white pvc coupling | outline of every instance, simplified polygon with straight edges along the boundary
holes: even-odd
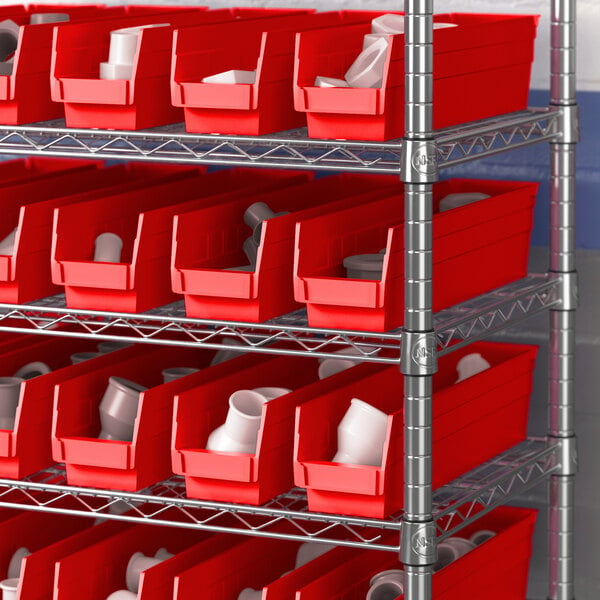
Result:
[[[484,359],[480,353],[471,353],[461,358],[457,365],[458,380],[457,378],[456,383],[460,382],[488,369],[492,366],[488,361]]]
[[[100,79],[131,79],[135,57],[139,42],[140,32],[144,29],[169,26],[169,24],[152,24],[118,29],[110,32],[109,60],[100,64]]]
[[[334,544],[328,544],[313,542],[305,542],[299,546],[296,557],[295,568],[297,569],[308,563],[336,547]]]
[[[256,70],[230,70],[205,77],[200,81],[203,83],[230,84],[254,84],[256,81]]]
[[[0,429],[5,430],[13,430],[15,425],[16,413],[18,406],[20,395],[21,383],[25,380],[17,377],[0,377]]]
[[[72,364],[78,364],[97,357],[101,355],[99,352],[78,352],[80,353],[75,353],[70,356],[70,361],[71,359]]]
[[[262,596],[262,590],[257,590],[250,588],[245,588],[239,593],[237,600],[261,600]]]
[[[200,370],[196,368],[186,367],[174,367],[162,370],[163,383],[169,383],[176,380],[199,371]]]
[[[110,377],[109,382],[99,407],[101,430],[99,439],[131,442],[133,438],[135,420],[137,416],[140,394],[148,388],[119,377]]]
[[[17,591],[19,582],[19,578],[10,578],[4,580],[0,582],[0,588],[2,591],[2,600],[16,600],[17,596]]]
[[[317,76],[315,79],[314,86],[317,87],[331,88],[334,87],[350,87],[347,81],[343,79],[334,78],[330,77],[322,76]]]
[[[162,562],[161,559],[154,557],[149,557],[140,552],[137,552],[132,555],[128,563],[126,571],[126,582],[128,590],[135,593],[139,592],[139,581],[141,573]]]
[[[12,256],[14,253],[14,247],[16,239],[16,235],[18,231],[18,227],[15,227],[4,239],[0,241],[0,255],[7,256]]]
[[[331,462],[372,466],[381,466],[388,423],[388,414],[359,399],[353,398],[349,408],[340,422],[337,429],[338,449]]]
[[[19,547],[14,553],[10,560],[7,572],[8,578],[20,578],[21,574],[22,564],[23,559],[30,555],[32,553],[25,547]]]
[[[345,79],[351,87],[364,88],[376,88],[381,87],[383,79],[384,68],[389,46],[388,39],[383,36],[375,41],[362,51],[345,74]]]
[[[440,200],[439,207],[439,212],[443,212],[471,204],[490,197],[488,194],[476,192],[464,192],[462,193],[455,193],[449,194]]]
[[[225,423],[213,431],[210,435],[207,442],[207,449],[214,451],[235,452],[252,454],[256,452],[257,439],[262,417],[262,406],[267,400],[263,395],[253,390],[238,390],[229,397],[229,408]]]
[[[28,380],[39,376],[47,374],[51,372],[51,368],[45,363],[40,361],[33,361],[23,366],[16,371],[13,376],[24,380]]]
[[[107,600],[137,600],[137,594],[125,589],[121,589],[123,590],[118,590],[110,594],[107,598]]]
[[[479,530],[470,536],[469,540],[477,546],[481,544],[495,536],[496,532],[489,530]]]
[[[392,569],[381,572],[372,577],[370,583],[370,587],[365,600],[393,600],[404,593],[404,571],[397,569]]]
[[[35,25],[53,23],[66,22],[70,21],[70,16],[66,13],[33,13],[30,18],[30,25]]]
[[[97,236],[95,243],[94,262],[103,262],[116,263],[120,262],[123,243],[121,237],[116,234],[110,232],[106,232]]]
[[[10,18],[0,22],[0,75],[12,75],[13,71],[13,58],[18,46],[18,41],[20,26]]]

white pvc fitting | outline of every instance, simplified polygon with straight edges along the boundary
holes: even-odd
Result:
[[[495,536],[496,532],[489,530],[479,530],[470,536],[470,541],[477,546],[481,544]]]
[[[394,600],[404,593],[404,571],[397,569],[383,571],[377,574],[370,580],[370,587],[365,600]]]
[[[355,398],[351,400],[351,404],[338,426],[337,432],[338,444],[338,450],[332,459],[332,462],[373,466],[381,466],[383,458],[383,453],[388,423],[388,414],[359,399]]]
[[[372,29],[372,33],[377,34],[377,33],[390,34],[399,34],[404,33],[404,15],[398,14],[384,14],[373,19],[371,23]]]
[[[30,555],[32,553],[25,547],[19,547],[15,552],[11,558],[9,562],[7,573],[9,579],[20,578],[21,574],[22,563],[23,559]]]
[[[0,429],[6,430],[10,430],[14,429],[15,423],[16,413],[19,401],[21,383],[25,380],[15,377],[0,377]]]
[[[275,387],[261,387],[255,388],[252,390],[264,397],[264,403],[269,401],[292,392],[292,390],[287,388]]]
[[[30,18],[30,25],[35,25],[51,23],[67,22],[70,21],[70,16],[65,13],[33,13]]]
[[[472,353],[462,357],[458,362],[457,367],[458,378],[455,383],[457,383],[475,375],[490,368],[491,364],[486,360],[484,359],[480,353]]]
[[[27,364],[23,366],[15,372],[13,376],[24,380],[28,380],[36,377],[50,373],[52,371],[50,367],[45,363],[40,361],[35,361]]]
[[[17,49],[20,27],[17,23],[10,19],[7,19],[0,22],[0,62],[9,62],[12,56]],[[12,74],[12,63],[11,66],[11,72]]]
[[[210,434],[207,443],[207,449],[215,451],[234,452],[252,454],[256,452],[257,439],[262,417],[262,407],[266,400],[264,396],[252,390],[238,390],[229,397],[229,409],[225,423]]]
[[[107,598],[107,600],[137,600],[137,594],[132,592],[128,590],[122,589],[123,590],[118,590],[110,594]]]
[[[168,383],[176,380],[199,371],[200,370],[196,368],[180,367],[175,367],[171,368],[165,369],[162,372],[163,382]]]
[[[230,70],[219,73],[205,77],[200,81],[203,83],[232,84],[254,84],[256,80],[256,70]]]
[[[0,241],[0,255],[7,256],[12,256],[14,253],[14,246],[18,229],[16,226],[4,239]]]
[[[244,588],[240,593],[237,600],[261,600],[262,596],[262,590],[257,590],[250,588]]]
[[[102,354],[108,353],[128,347],[129,347],[133,344],[126,342],[113,341],[109,340],[107,341],[100,342],[97,346],[98,351]]]
[[[387,34],[400,34],[404,33],[404,15],[394,14],[384,14],[372,20],[372,33],[376,34],[380,33]],[[432,25],[434,29],[439,29],[458,26],[453,23],[436,22]]]
[[[315,79],[314,86],[317,87],[329,88],[336,87],[350,87],[347,81],[341,79],[323,76],[317,76]]]
[[[139,581],[141,573],[164,561],[159,558],[146,556],[141,552],[136,552],[131,556],[126,569],[126,584],[129,591],[136,593],[139,591]]]
[[[476,547],[475,543],[468,539],[460,537],[450,537],[445,540],[446,544],[454,548],[458,554],[459,558],[466,554],[472,550]]]
[[[387,38],[380,38],[374,42],[366,49],[362,51],[348,70],[345,75],[345,79],[351,87],[364,88],[381,88],[385,63],[389,46]]]
[[[383,38],[389,43],[389,34],[385,33],[373,33],[369,34],[366,34],[363,39],[363,45],[362,49],[363,51],[368,48],[378,40]]]
[[[98,439],[123,441],[132,442],[135,420],[137,416],[140,393],[148,389],[140,385],[119,377],[110,377],[109,382],[99,407],[101,426],[102,430]]]
[[[2,600],[16,600],[17,596],[17,590],[19,582],[19,578],[10,578],[4,580],[0,582],[0,588],[2,591]]]
[[[446,195],[439,203],[439,212],[442,212],[467,205],[491,197],[485,193],[473,192],[466,192],[464,193],[454,193]]]
[[[255,266],[257,261],[258,246],[255,242],[252,235],[244,240],[243,245],[243,249],[250,263],[250,266]]]
[[[300,545],[297,552],[295,566],[296,569],[308,563],[336,547],[334,544],[328,544],[313,542],[305,542]]]
[[[452,562],[458,559],[461,555],[458,549],[455,545],[449,544],[444,541],[437,544],[437,560],[433,567],[434,572],[436,572],[450,564]]]
[[[175,555],[174,554],[169,552],[166,548],[162,547],[157,550],[154,556],[154,558],[159,559],[161,562],[171,558]]]
[[[101,234],[96,238],[95,243],[94,262],[103,262],[116,263],[120,262],[123,243],[122,239],[114,233],[107,232]]]
[[[383,265],[385,254],[378,253],[376,254],[365,254],[355,255],[347,257],[343,260],[343,264],[346,270],[348,279],[375,280],[381,280],[383,271]]]
[[[319,364],[318,375],[321,380],[348,369],[356,365],[360,361],[356,361],[346,358],[326,358]]]
[[[244,221],[253,231],[252,237],[255,245],[258,246],[260,242],[263,221],[267,220],[276,216],[276,214],[263,202],[256,202],[249,206],[244,213]]]
[[[221,363],[241,355],[246,351],[241,350],[237,350],[226,348],[222,348],[216,352],[211,361],[210,365],[214,366]],[[234,346],[239,346],[241,349],[245,345],[240,341],[234,338],[230,340],[226,340],[226,344]]]
[[[78,364],[85,361],[95,358],[102,354],[98,352],[78,352],[80,353],[75,353],[70,356],[70,361],[71,359],[72,364]]]

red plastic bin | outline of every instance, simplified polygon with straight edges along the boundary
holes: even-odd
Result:
[[[53,371],[24,381],[21,385],[20,397],[16,413],[14,430],[0,430],[0,477],[19,479],[53,465],[51,441],[53,412],[54,388],[59,383],[114,362],[114,356],[105,355],[75,365],[71,365],[70,356],[75,353],[96,351],[95,342],[90,340],[74,340],[66,338],[50,339],[37,336],[25,336],[26,340],[18,345],[1,346],[3,371],[6,376],[12,376],[20,368],[29,363],[40,361],[48,365]]]
[[[454,23],[459,26],[434,30],[433,38],[434,64],[434,101],[433,124],[436,129],[524,109],[526,109],[538,16],[452,13],[435,15],[434,22]],[[404,133],[404,112],[402,108],[405,99],[404,76],[404,34],[392,36],[385,64],[382,88],[321,88],[313,86],[317,75],[341,78],[362,50],[363,36],[371,31],[370,24],[341,27],[300,33],[297,44],[294,82],[296,110],[306,112],[309,136],[319,138],[363,139],[381,141],[401,137]]]
[[[236,600],[244,588],[259,589],[278,578],[287,571],[293,570],[299,543],[276,539],[249,538],[226,548],[177,576],[175,586],[174,600],[188,600],[195,597],[225,600]]]
[[[172,476],[170,456],[171,427],[174,395],[189,385],[189,377],[178,379],[168,384],[163,384],[161,370],[172,367],[189,367],[202,368],[208,366],[214,352],[174,347],[130,347],[110,355],[112,359],[79,376],[60,382],[55,393],[52,439],[53,456],[56,461],[65,462],[68,484],[131,491],[135,491]],[[97,439],[100,430],[99,406],[110,376],[120,376],[145,386],[149,389],[141,393],[132,442]]]
[[[385,331],[402,326],[404,314],[404,203],[394,196],[302,222],[297,225],[294,278],[296,300],[306,304],[310,326],[345,329]],[[534,204],[538,184],[521,182],[452,179],[434,185],[433,246],[433,310],[438,311],[526,276]],[[386,247],[381,280],[348,279],[342,262],[346,256],[378,252]],[[491,197],[469,205],[439,213],[439,201],[449,193],[484,192]]]
[[[40,176],[34,176],[10,185],[3,186],[4,225],[0,230],[1,239],[17,225],[17,232],[12,255],[0,255],[0,301],[10,303],[22,303],[59,293],[61,289],[51,281],[50,259],[51,255],[53,214],[55,208],[115,191],[151,185],[170,175],[181,172],[181,168],[161,167],[156,169],[146,165],[130,164],[100,169],[101,163],[76,161],[74,167],[71,159],[65,159],[63,171],[57,171]]]
[[[134,525],[61,558],[56,563],[53,599],[58,600],[74,600],[82,598],[89,600],[105,600],[112,593],[120,589],[126,589],[126,568],[129,560],[135,552],[141,552],[147,556],[152,556],[162,547],[175,554],[189,548],[199,540],[207,537],[206,533],[181,528],[152,525]],[[149,589],[146,580],[155,570],[162,571],[175,558],[171,559],[141,573],[139,591],[137,596],[139,600],[154,600],[171,598],[172,594],[162,595]],[[173,578],[169,576],[171,589]]]
[[[132,527],[133,524],[115,521],[104,522],[92,527],[93,520],[77,518],[84,524],[88,524],[87,528],[37,550],[25,558],[22,563],[21,574],[17,596],[19,600],[45,600],[53,597],[54,591],[55,565],[59,560],[87,547]],[[55,521],[60,522],[55,515],[51,515]]]
[[[495,531],[496,535],[481,544],[456,561],[434,573],[432,583],[432,599],[437,600],[462,600],[466,598],[500,600],[523,600],[526,596],[529,565],[532,549],[532,537],[537,514],[535,510],[502,506],[458,532],[456,536],[468,538],[475,532],[485,529]],[[402,565],[392,553],[368,550],[360,553],[354,558],[314,580],[297,591],[293,600],[364,600],[370,586],[370,578],[387,569],[403,569]],[[395,600],[400,600],[405,597],[401,595]]]
[[[39,512],[6,510],[2,509],[0,513],[0,571],[2,579],[6,579],[10,560],[17,549],[25,547],[32,553],[66,538],[90,526],[90,521],[79,517],[63,515],[57,520],[56,515]],[[17,598],[25,600],[25,596],[21,595],[25,580],[21,579],[17,591]],[[26,557],[22,562],[21,574],[24,575],[30,557]],[[33,596],[32,600],[39,600],[41,596]],[[55,505],[65,507],[65,503]]]
[[[307,488],[309,507],[313,511],[381,518],[396,512],[403,507],[404,446],[403,441],[403,409],[400,402],[403,392],[403,378],[397,368],[370,364],[361,364],[350,369],[356,379],[297,408],[295,431],[294,476],[296,485]],[[537,347],[531,346],[480,342],[440,358],[439,370],[434,376],[433,415],[433,487],[437,488],[525,439],[532,379]],[[337,447],[337,427],[353,398],[358,398],[389,414],[382,466],[351,465],[331,462]],[[462,356],[478,351],[493,367],[455,384],[457,377],[456,365]]]
[[[248,169],[233,169],[204,175],[192,170],[179,173],[174,180],[144,188],[61,207],[55,212],[52,257],[52,279],[54,283],[65,286],[67,305],[72,308],[79,308],[131,312],[139,312],[175,301],[177,297],[170,286],[170,265],[173,218],[176,214],[220,201],[228,195],[251,194],[255,191],[278,189],[310,179],[310,175],[283,171],[259,171]],[[96,236],[107,231],[118,234],[124,242],[120,263],[93,262],[92,258]]]
[[[294,109],[293,90],[294,55],[296,32],[323,27],[334,27],[343,23],[368,21],[379,13],[363,11],[345,11],[298,15],[293,21],[283,18],[232,23],[225,25],[207,25],[175,31],[173,50],[174,54],[171,81],[172,104],[184,108],[187,132],[250,135],[260,135],[304,126],[307,117]],[[232,69],[256,70],[256,79],[254,84],[230,84],[202,83],[202,78]]]
[[[0,13],[0,19],[8,18],[20,25],[17,50],[14,55],[12,74],[0,76],[0,123],[7,125],[15,125],[58,118],[63,116],[63,104],[51,101],[49,80],[51,63],[53,29],[56,24],[52,23],[37,25],[29,25],[31,15],[37,13],[59,12],[68,14],[71,22],[87,21],[125,13],[123,7],[84,6],[64,4],[66,5],[30,5],[18,12],[13,12],[10,6],[4,10],[11,13],[5,16]]]
[[[287,188],[285,195],[278,190],[254,196],[240,196],[229,202],[216,204],[176,216],[174,221],[171,277],[173,292],[184,293],[187,317],[229,319],[259,322],[290,312],[301,306],[294,300],[293,279],[294,243],[296,222],[360,203],[381,195],[386,192],[398,194],[402,191],[395,177],[355,175],[341,175],[326,177]],[[287,211],[291,213],[267,220],[263,225],[255,270],[251,272],[232,271],[231,267],[247,264],[248,260],[243,251],[243,241],[251,234],[243,219],[244,211],[254,202],[265,202],[274,212]]]
[[[224,9],[208,11],[192,8],[172,12],[163,6],[163,13],[148,15],[143,14],[85,24],[62,25],[56,28],[54,37],[51,79],[52,100],[64,103],[65,116],[68,127],[88,127],[131,130],[158,126],[183,121],[183,111],[172,105],[169,85],[173,31],[178,28],[204,23],[225,23],[242,18],[255,19],[258,15],[268,17],[286,15],[290,22],[307,11],[274,9]],[[99,64],[107,59],[110,40],[110,31],[126,27],[143,25],[152,23],[169,23],[164,27],[145,29],[140,32],[132,79],[106,80],[99,79]]]
[[[318,360],[293,357],[264,357],[249,354],[189,377],[189,388],[176,396],[173,419],[172,466],[174,472],[185,476],[187,497],[258,505],[293,487],[293,455],[295,408],[322,394],[331,393],[336,386],[354,379],[354,373],[344,373],[319,381],[318,376]],[[233,392],[240,389],[251,389],[266,386],[291,388],[292,392],[263,404],[262,417],[255,454],[207,451],[206,444],[209,434],[224,422],[228,411],[228,399]]]

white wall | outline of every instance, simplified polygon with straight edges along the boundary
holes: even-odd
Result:
[[[540,23],[532,82],[532,88],[545,89],[549,88],[549,40],[550,0],[436,0],[435,5],[436,12],[464,11],[524,13],[543,15]],[[600,0],[577,0],[579,22],[578,33],[578,60],[579,90],[600,91]],[[177,4],[221,6],[293,6],[311,7],[322,10],[346,8],[372,10],[403,10],[403,0],[129,0],[128,4]],[[36,0],[34,4],[69,2],[69,0]],[[80,0],[79,4],[96,3],[97,0]],[[124,3],[128,0],[106,0],[112,3]],[[12,0],[0,0],[0,5],[14,2]]]

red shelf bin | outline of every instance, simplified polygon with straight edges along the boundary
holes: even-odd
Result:
[[[362,363],[348,371],[355,373],[355,380],[302,405],[297,409],[295,430],[294,477],[296,485],[307,488],[309,507],[312,511],[381,518],[396,512],[403,507],[403,411],[397,399],[402,397],[403,378],[396,368]],[[441,358],[438,372],[434,376],[433,415],[433,487],[439,487],[525,439],[533,369],[537,350],[535,346],[489,343],[481,342],[456,351]],[[382,466],[349,465],[330,462],[337,448],[337,427],[353,398],[358,398],[373,405],[389,415]],[[461,357],[478,351],[493,367],[454,385],[457,378],[456,366]]]
[[[133,312],[139,312],[175,301],[178,296],[171,290],[170,273],[171,241],[174,215],[217,202],[226,197],[256,191],[280,189],[311,178],[309,174],[280,171],[254,171],[250,169],[223,170],[206,175],[194,170],[181,172],[166,182],[156,182],[150,187],[101,197],[93,200],[60,207],[55,214],[53,233],[52,264],[52,282],[65,286],[67,305],[72,308]],[[98,235],[107,231],[115,233],[124,240],[120,263],[93,262],[94,241]]]
[[[0,238],[4,238],[16,224],[18,228],[13,254],[0,256],[0,301],[10,303],[22,303],[59,293],[62,288],[52,283],[50,266],[53,214],[55,208],[108,193],[117,189],[128,189],[134,186],[139,187],[160,181],[160,177],[179,172],[179,169],[153,169],[145,165],[129,164],[100,169],[101,163],[83,162],[76,168],[66,168],[71,162],[67,158],[64,171],[57,171],[3,187],[4,226],[0,230]]]
[[[77,517],[89,527],[35,551],[23,560],[18,593],[19,600],[45,600],[54,597],[54,587],[55,565],[59,560],[77,552],[107,538],[115,535],[134,526],[129,523],[114,521],[108,521],[91,527],[93,521]],[[54,520],[59,521],[54,514]]]
[[[190,387],[176,396],[173,416],[172,467],[174,472],[185,476],[187,496],[191,498],[247,503],[257,505],[293,487],[293,453],[295,408],[316,395],[311,383],[318,382],[318,364],[317,360],[292,357],[264,357],[248,354],[217,366],[190,378]],[[209,434],[225,421],[228,408],[228,397],[237,390],[265,386],[287,387],[294,392],[270,401],[263,406],[263,415],[255,454],[248,454],[210,451],[205,448]],[[321,388],[328,388],[332,385],[331,380],[318,383]]]
[[[107,364],[111,364],[115,358],[102,356],[76,365],[71,364],[70,357],[73,353],[96,351],[95,342],[90,340],[74,340],[66,338],[52,339],[43,339],[27,336],[28,340],[17,346],[1,346],[3,371],[6,376],[11,376],[22,366],[35,361],[42,361],[52,369],[50,373],[26,380],[21,385],[20,397],[17,409],[14,430],[0,430],[0,477],[18,479],[46,468],[53,464],[51,443],[54,389],[57,384]]]
[[[260,135],[300,127],[306,125],[306,116],[294,109],[293,88],[294,56],[296,32],[323,27],[334,27],[343,23],[369,21],[376,13],[361,11],[345,11],[298,15],[292,21],[288,18],[272,18],[268,20],[239,22],[222,25],[207,25],[175,31],[173,50],[174,54],[171,81],[172,105],[183,107],[187,132],[250,135]],[[202,78],[232,69],[256,70],[256,81],[252,84],[228,84],[202,83]]]
[[[437,600],[462,600],[466,598],[489,598],[493,600],[522,600],[526,596],[529,565],[532,549],[532,538],[537,512],[531,509],[500,507],[458,532],[457,536],[467,538],[477,531],[485,529],[495,531],[496,535],[434,574],[432,582],[432,599]],[[355,559],[342,564],[298,590],[293,600],[364,600],[370,586],[370,579],[378,573],[387,569],[404,569],[393,553],[367,550],[359,553]],[[401,595],[395,600],[401,600],[405,597]]]
[[[87,127],[132,130],[158,126],[183,121],[183,111],[172,105],[169,85],[173,31],[178,28],[205,23],[225,23],[242,18],[255,19],[259,16],[270,17],[286,14],[291,21],[307,11],[259,9],[226,9],[207,11],[193,8],[173,12],[164,7],[163,12],[155,14],[133,14],[117,19],[59,26],[55,30],[52,53],[51,86],[52,101],[63,103],[67,125],[71,127]],[[110,40],[110,31],[124,27],[167,22],[171,26],[141,30],[132,78],[128,80],[99,80],[99,64],[107,59]]]
[[[129,559],[136,552],[141,552],[147,556],[152,556],[161,548],[165,548],[170,552],[176,554],[189,548],[200,539],[206,538],[208,534],[190,529],[152,525],[135,525],[61,558],[56,563],[53,599],[58,600],[74,600],[82,598],[89,600],[105,600],[111,593],[121,589],[126,589],[126,570]],[[137,596],[139,600],[154,600],[171,598],[173,594],[159,595],[150,591],[146,581],[155,570],[164,572],[164,567],[175,559],[171,558],[141,574],[139,591]],[[172,590],[172,576],[169,582]]]
[[[170,453],[171,427],[174,395],[190,386],[190,377],[181,378],[168,384],[162,383],[161,370],[175,366],[202,368],[208,366],[214,351],[200,351],[196,349],[171,347],[130,347],[110,355],[113,359],[101,365],[97,362],[94,369],[59,383],[55,393],[52,439],[52,450],[55,461],[66,463],[67,481],[72,485],[134,491],[172,476]],[[97,439],[100,430],[99,406],[110,376],[120,376],[150,388],[141,393],[132,442]]]
[[[434,22],[457,23],[457,27],[434,30],[434,102],[433,125],[437,129],[496,115],[526,109],[538,16],[452,13],[435,15]],[[294,82],[296,110],[307,113],[308,130],[311,137],[357,139],[382,141],[404,136],[404,112],[401,108],[404,102],[404,34],[392,36],[384,70],[382,88],[320,88],[314,86],[315,76],[320,75],[341,78],[361,51],[363,36],[371,31],[369,24],[300,33],[297,44]]]
[[[87,21],[124,13],[123,7],[104,8],[100,6],[54,5],[30,5],[25,12],[14,13],[1,18],[9,18],[21,26],[18,39],[18,45],[14,57],[12,75],[0,75],[0,124],[16,125],[59,118],[63,116],[63,104],[51,100],[49,81],[51,62],[53,30],[56,24],[52,23],[37,25],[28,25],[31,15],[38,12],[57,12],[69,14],[70,22]]]
[[[294,264],[295,299],[307,305],[308,319],[311,326],[319,327],[379,331],[386,331],[402,325],[404,314],[404,222],[403,205],[397,195],[298,223]],[[452,179],[434,185],[433,244],[433,310],[438,311],[526,276],[534,204],[538,184],[519,182]],[[346,278],[343,263],[345,257],[358,254],[379,252],[385,246],[386,252],[381,280],[359,280]],[[438,209],[440,200],[449,193],[476,191],[488,194],[490,198],[462,207],[440,213]]]
[[[218,598],[222,600],[236,600],[241,591],[246,588],[259,589],[278,578],[287,571],[294,569],[295,561],[299,543],[276,539],[250,538],[243,540],[224,549],[191,568],[179,574],[176,578],[174,600],[187,600],[198,597],[205,598]]]
[[[3,575],[2,579],[6,579],[9,563],[13,555],[18,548],[25,547],[32,553],[66,538],[81,531],[90,526],[90,521],[79,517],[63,515],[57,520],[56,515],[39,512],[24,511],[2,510],[0,514],[0,571]],[[17,591],[17,599],[26,600],[21,590],[25,587],[23,577]],[[22,561],[22,576],[26,571],[28,562],[33,554]],[[48,597],[34,595],[31,600]]]
[[[299,221],[365,202],[392,190],[397,196],[402,191],[395,177],[355,175],[341,175],[326,177],[287,188],[285,195],[278,190],[250,197],[246,195],[226,203],[216,204],[176,216],[174,223],[171,268],[172,291],[184,294],[187,317],[241,320],[251,322],[260,322],[293,311],[301,306],[294,298],[293,275],[295,227]],[[255,272],[232,271],[229,269],[249,262],[243,251],[243,242],[251,232],[242,219],[245,211],[253,202],[265,202],[274,212],[291,211],[290,214],[267,220],[263,225]]]

